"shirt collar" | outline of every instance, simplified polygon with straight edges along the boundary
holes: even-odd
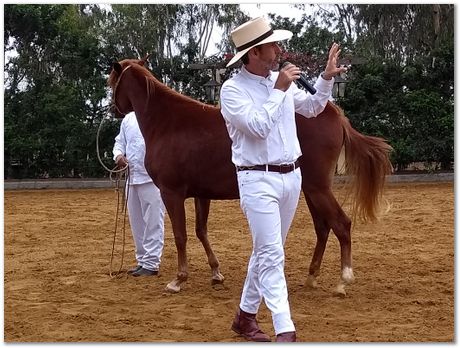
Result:
[[[270,71],[268,76],[266,77],[261,77],[263,76],[253,74],[246,69],[244,65],[243,65],[240,70],[243,75],[244,76],[252,80],[257,81],[261,83],[263,83],[267,81],[273,82],[273,76],[272,71]]]

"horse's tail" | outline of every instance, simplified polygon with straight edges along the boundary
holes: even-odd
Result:
[[[348,119],[340,112],[343,117],[341,116],[344,133],[345,165],[345,170],[349,178],[349,189],[348,196],[351,197],[352,211],[352,217],[354,221],[358,218],[364,221],[373,221],[377,220],[386,179],[386,175],[391,174],[393,169],[390,159],[390,153],[393,149],[384,139],[377,137],[364,135],[353,129]]]

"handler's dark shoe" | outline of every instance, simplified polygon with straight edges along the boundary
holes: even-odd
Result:
[[[158,271],[149,270],[141,267],[138,271],[132,273],[131,275],[135,277],[144,276],[154,276],[158,275]]]
[[[296,342],[296,332],[294,331],[292,332],[286,332],[278,334],[276,338],[276,342]]]
[[[260,330],[256,320],[256,314],[251,314],[243,311],[239,309],[236,315],[231,328],[233,331],[250,341],[261,342],[271,342],[270,337]]]
[[[128,274],[130,274],[134,273],[138,271],[143,267],[139,265],[127,271]]]

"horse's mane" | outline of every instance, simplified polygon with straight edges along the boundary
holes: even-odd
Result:
[[[142,61],[134,60],[124,60],[119,63],[123,66],[131,65],[133,69],[139,73],[144,76],[149,86],[148,85],[149,90],[153,91],[157,94],[162,94],[166,98],[171,98],[175,99],[174,103],[180,103],[187,104],[188,107],[198,107],[202,110],[205,109],[218,109],[211,105],[203,103],[188,96],[182,94],[176,91],[159,81],[146,67],[138,63]]]

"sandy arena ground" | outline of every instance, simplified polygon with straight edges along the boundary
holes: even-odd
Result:
[[[164,291],[166,284],[174,278],[177,270],[176,252],[169,217],[166,224],[165,246],[160,276],[139,278],[109,276],[117,197],[115,189],[99,190],[65,190],[5,191],[4,234],[4,335],[7,342],[244,342],[229,329],[238,305],[251,247],[251,241],[246,221],[240,210],[238,201],[212,201],[209,222],[210,240],[221,263],[221,271],[226,279],[223,287],[215,290],[210,283],[210,270],[200,243],[194,235],[193,200],[187,200],[188,222],[188,250],[190,278],[180,294],[169,294]],[[330,235],[317,288],[311,289],[304,285],[316,237],[303,196],[286,244],[286,270],[292,315],[297,329],[298,340],[305,342],[452,342],[454,338],[454,194],[453,183],[432,184],[389,184],[385,196],[392,208],[377,224],[357,224],[352,231],[355,283],[347,287],[346,298],[335,297],[332,293],[340,274],[339,246],[334,234]],[[135,264],[132,240],[128,223],[122,271],[126,270]],[[274,337],[269,310],[262,304],[258,317],[262,329]],[[122,260],[122,234],[119,230],[112,268],[117,271]],[[338,189],[335,194],[340,199],[342,192]]]

